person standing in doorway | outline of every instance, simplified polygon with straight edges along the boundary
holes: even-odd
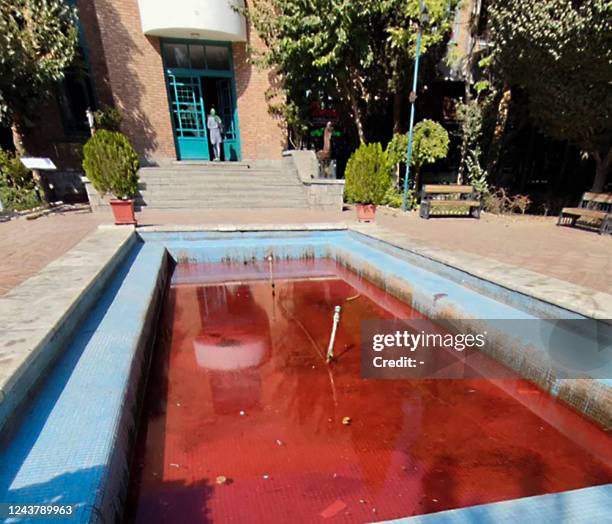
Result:
[[[213,148],[213,154],[214,156],[213,161],[221,161],[221,145],[223,141],[223,124],[221,118],[216,113],[215,109],[213,107],[210,111],[207,121],[207,127],[209,131],[209,139]]]

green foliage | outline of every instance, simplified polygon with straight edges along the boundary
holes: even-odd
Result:
[[[478,100],[472,100],[466,103],[461,101],[457,101],[457,118],[460,123],[460,131],[462,139],[463,148],[468,151],[472,151],[475,157],[479,159],[481,152],[481,148],[480,144],[482,137],[483,114],[482,107]]]
[[[480,80],[476,82],[475,81],[474,88],[475,90],[478,95],[490,89],[491,85],[489,81],[487,80]]]
[[[122,120],[123,122],[123,115],[120,110],[114,107],[106,106],[94,112],[94,116],[95,128],[99,130],[103,129],[111,131],[120,131]]]
[[[363,204],[383,204],[388,190],[391,185],[391,165],[379,142],[373,144],[362,144],[351,156],[347,164],[345,174],[346,181],[345,194],[348,201]]]
[[[399,208],[403,207],[403,191],[401,191],[396,188],[391,186],[387,191],[381,203],[381,204],[386,205],[393,208]],[[410,210],[416,209],[418,202],[417,198],[416,193],[413,189],[409,189],[407,197],[407,209]]]
[[[124,199],[132,197],[138,192],[138,177],[137,173],[139,166],[138,156],[126,136],[121,133],[105,130],[99,130],[88,141],[83,148],[84,156],[83,167],[86,174],[95,189],[102,195],[110,192],[117,198]]]
[[[408,134],[403,134],[395,133],[387,146],[386,151],[389,161],[394,166],[406,162],[408,143]]]
[[[572,0],[495,0],[490,7],[490,35],[493,48],[494,65],[510,85],[519,85],[528,93],[530,114],[548,136],[572,142],[590,153],[606,153],[612,145],[612,90],[609,85],[612,74],[612,3],[608,0],[587,0],[579,2]]]
[[[49,95],[54,83],[63,78],[65,68],[73,61],[77,41],[76,10],[60,0],[0,0],[0,121],[7,125],[25,126],[36,115],[41,99]]]
[[[419,0],[350,0],[254,0],[245,14],[266,45],[265,51],[254,55],[255,64],[275,69],[288,102],[303,108],[307,105],[307,93],[322,94],[332,97],[344,105],[344,114],[351,115],[363,142],[363,115],[384,107],[391,95],[407,82],[407,75],[411,74],[411,63],[415,54],[416,24],[419,19]],[[422,51],[442,42],[450,30],[453,13],[447,0],[426,0],[430,21],[424,26]],[[297,115],[294,110],[289,116]]]
[[[484,169],[483,169],[474,151],[469,150],[467,154],[466,159],[467,176],[469,184],[473,186],[476,191],[481,195],[489,194],[488,172]]]
[[[41,203],[36,192],[36,185],[31,173],[21,162],[17,156],[0,149],[0,200],[7,211],[30,209],[39,206]]]
[[[415,167],[418,172],[423,165],[430,164],[447,156],[449,147],[449,137],[447,131],[438,123],[427,119],[420,122],[414,127],[413,134],[413,148],[411,161],[411,165]]]

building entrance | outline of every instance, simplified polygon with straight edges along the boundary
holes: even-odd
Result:
[[[213,43],[197,41],[164,41],[162,43],[164,67],[178,160],[211,160],[213,155],[207,128],[207,118],[213,107],[221,119],[223,126],[222,160],[227,161],[241,160],[240,141],[236,107],[235,84],[231,56],[231,45],[227,43]]]

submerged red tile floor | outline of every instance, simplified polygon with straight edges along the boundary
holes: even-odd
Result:
[[[178,265],[166,304],[151,372],[131,478],[126,520],[145,523],[250,522],[370,522],[612,482],[610,436],[524,380],[364,380],[360,378],[359,332],[362,319],[420,318],[415,311],[349,271],[327,260],[239,265]],[[335,304],[343,307],[336,343],[337,360],[329,366],[323,363]]]

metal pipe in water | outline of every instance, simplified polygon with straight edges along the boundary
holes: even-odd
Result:
[[[337,328],[340,318],[341,306],[337,305],[334,310],[333,323],[330,339],[327,351],[326,362],[329,363],[334,357],[333,349]]]

